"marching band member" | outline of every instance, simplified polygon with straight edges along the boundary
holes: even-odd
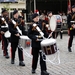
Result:
[[[52,11],[50,11],[46,14],[48,14],[48,22],[47,22],[49,25],[49,21],[53,14]],[[56,38],[56,32],[53,32],[52,37],[55,38]],[[50,26],[48,28],[48,33],[51,33]]]
[[[57,30],[53,31],[52,36],[53,38],[57,38],[59,32],[60,32],[60,37],[62,40],[62,29],[60,27],[60,31],[56,31]],[[48,23],[47,21],[48,25],[51,18],[53,15],[52,11],[51,11],[49,12],[48,13]],[[50,28],[50,25],[48,28],[48,33],[51,33],[52,32]],[[62,22],[57,22],[57,26],[59,23],[61,26]]]
[[[8,31],[8,27],[6,27],[6,25],[2,19],[3,17],[7,23],[9,22],[8,11],[4,8],[2,11],[2,16],[0,16],[0,29],[1,27],[0,32],[2,36],[2,41],[3,45],[2,43],[3,49],[3,56],[4,54],[5,58],[9,58],[8,51],[7,46],[8,48],[9,39],[11,38],[7,38],[4,36],[6,31]]]
[[[10,21],[9,26],[9,30],[11,34],[10,40],[11,42],[11,64],[14,64],[15,58],[15,54],[17,47],[18,47],[18,51],[19,61],[19,66],[25,66],[24,62],[23,61],[23,51],[21,50],[20,49],[18,46],[19,43],[20,35],[20,34],[17,28],[16,29],[17,26],[15,25],[14,24],[12,21]],[[24,25],[21,24],[20,22],[21,22],[19,18],[18,10],[15,9],[13,12],[13,19],[17,24],[18,22],[18,25],[19,29],[20,29],[23,35],[27,35],[27,32],[25,30]]]
[[[41,71],[41,75],[49,75],[49,73],[45,70],[47,70],[46,66],[46,62],[42,59],[41,51],[40,53],[41,48],[40,43],[42,41],[39,41],[40,38],[43,39],[40,35],[39,33],[35,28],[34,26],[33,28],[33,24],[31,25],[30,26],[30,27],[28,31],[28,35],[31,40],[32,40],[32,45],[31,43],[32,47],[32,56],[33,54],[32,63],[32,74],[34,74],[37,67],[37,65],[39,54],[40,56],[40,63]],[[44,33],[44,37],[48,37],[48,34],[47,34],[45,29],[42,29],[42,25],[40,19],[39,21],[39,17],[37,13],[34,13],[32,16],[33,23],[38,25],[38,26],[42,31]]]
[[[75,22],[73,24],[72,21],[75,21],[75,6],[74,4],[72,7],[72,13],[68,14],[67,19],[68,29],[68,33],[70,37],[68,43],[68,51],[71,52],[72,52],[71,47],[72,47],[73,37],[75,34]]]

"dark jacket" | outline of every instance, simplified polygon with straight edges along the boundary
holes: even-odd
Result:
[[[12,22],[11,20],[9,23],[9,30],[11,34],[10,41],[13,42],[18,42],[19,41],[19,37],[15,36],[15,34],[19,33],[17,29],[15,28],[13,23]],[[21,22],[19,20],[14,18],[13,21],[14,19],[14,21],[19,23],[18,27],[19,27],[19,28],[22,32],[23,35],[27,35],[27,31],[26,33],[24,26],[20,23],[18,22]]]
[[[75,17],[74,14],[75,16],[75,13],[71,12],[73,13],[71,13],[67,15],[67,20],[68,28],[71,28],[72,23],[71,22],[71,21],[75,21]],[[72,17],[74,16],[74,18]]]
[[[75,29],[73,28],[72,27],[73,22],[72,24],[71,21],[75,21],[75,13],[71,12],[73,13],[68,14],[67,19],[68,28],[70,31],[70,35],[75,35]]]
[[[40,35],[38,31],[35,29],[33,31],[33,25],[30,25],[30,28],[28,30],[28,37],[32,40],[32,44],[31,44],[33,48],[41,48],[40,42],[42,41],[35,41],[37,40],[37,36],[39,36]],[[44,27],[44,29],[42,29],[42,22],[40,20],[39,23],[36,23],[40,29],[41,29],[44,34],[44,38],[45,36],[47,39],[48,35],[46,31]],[[42,36],[41,38],[43,39]],[[34,23],[35,23],[35,22],[34,21]],[[39,37],[39,39],[40,39],[40,38]]]

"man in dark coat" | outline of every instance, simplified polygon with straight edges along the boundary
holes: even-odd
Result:
[[[19,61],[19,66],[25,66],[24,62],[23,61],[23,52],[18,46],[19,42],[20,37],[21,33],[20,34],[16,27],[18,27],[22,33],[23,35],[27,35],[27,32],[25,30],[24,25],[22,25],[20,20],[19,17],[18,10],[14,10],[13,15],[13,19],[16,23],[17,24],[19,25],[17,26],[11,21],[10,20],[9,26],[9,30],[11,34],[10,40],[11,42],[11,64],[14,64],[15,58],[15,54],[17,47],[18,47],[18,51]]]
[[[72,47],[73,37],[75,34],[75,5],[73,5],[72,8],[72,13],[68,14],[67,19],[68,28],[68,32],[70,37],[68,43],[68,51],[71,52],[72,52],[71,47]]]
[[[4,7],[2,11],[2,16],[0,18],[0,32],[2,36],[2,42],[3,52],[3,56],[4,54],[5,58],[9,58],[8,51],[7,46],[8,48],[9,40],[10,38],[5,37],[5,33],[9,30],[8,24],[7,26],[8,22],[9,22],[8,12]],[[3,21],[2,18],[4,18],[6,20],[5,21]],[[6,23],[5,25],[5,22],[6,21],[7,25]]]
[[[39,41],[39,39],[43,39],[42,36],[41,37],[38,31],[37,31],[35,27],[33,27],[34,24],[38,24],[36,25],[41,29],[44,34],[44,38],[45,36],[47,39],[48,35],[45,29],[46,28],[42,28],[42,24],[40,20],[39,21],[39,17],[38,14],[34,13],[32,16],[32,21],[33,19],[32,23],[33,22],[32,26],[31,24],[30,27],[28,31],[28,35],[29,37],[32,41],[32,53],[33,57],[32,62],[32,73],[35,73],[36,67],[37,69],[37,65],[39,54],[40,56],[40,63],[41,71],[41,75],[49,75],[49,73],[45,70],[47,70],[46,66],[46,62],[42,59],[42,56],[40,51],[41,49],[41,44],[40,46],[41,41]]]

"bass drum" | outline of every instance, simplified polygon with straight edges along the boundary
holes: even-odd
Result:
[[[54,15],[51,17],[49,22],[51,31],[60,31],[61,30],[62,20],[61,16],[59,15]]]

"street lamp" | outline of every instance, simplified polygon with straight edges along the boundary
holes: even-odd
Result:
[[[34,12],[36,9],[36,0],[34,0]]]

